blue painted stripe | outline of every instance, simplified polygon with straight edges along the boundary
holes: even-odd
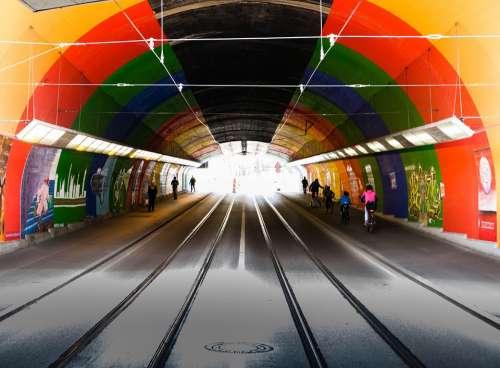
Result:
[[[346,87],[347,88],[310,88],[309,91],[326,99],[340,108],[354,123],[360,130],[366,139],[376,138],[390,133],[382,118],[362,96],[357,93],[355,89]],[[403,163],[398,152],[388,152],[375,155],[377,161],[380,169],[382,178],[384,195],[384,213],[390,214],[404,218],[408,217],[408,195],[406,177]],[[311,84],[342,85],[346,85],[341,81],[318,70],[311,80]],[[390,174],[395,172],[397,188],[393,189],[391,185]],[[308,69],[305,76],[309,76],[312,70]],[[360,115],[358,113],[374,113],[376,114]]]

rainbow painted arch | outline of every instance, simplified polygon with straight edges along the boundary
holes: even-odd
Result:
[[[1,182],[0,240],[13,240],[59,225],[82,221],[86,217],[125,210],[142,202],[143,188],[151,177],[166,183],[174,176],[182,176],[185,169],[180,166],[32,146],[9,138],[21,130],[25,121],[35,118],[129,145],[189,159],[205,160],[220,152],[217,142],[241,139],[270,140],[269,152],[290,159],[303,158],[456,115],[477,133],[466,141],[307,166],[308,176],[331,184],[337,194],[348,189],[355,198],[367,181],[377,186],[383,212],[475,238],[497,242],[500,200],[496,193],[500,160],[500,49],[499,2],[491,0],[480,0],[457,5],[455,1],[339,0],[324,6],[323,49],[328,52],[321,62],[321,42],[315,39],[296,47],[277,43],[273,47],[290,53],[262,64],[289,71],[293,62],[300,75],[292,84],[310,84],[301,95],[299,88],[281,88],[276,91],[241,95],[239,100],[229,100],[228,93],[237,96],[240,90],[225,93],[223,88],[184,88],[182,95],[172,82],[187,84],[199,82],[188,78],[210,60],[209,56],[189,60],[189,55],[200,56],[184,42],[159,42],[196,27],[190,14],[196,14],[196,23],[213,25],[226,10],[245,12],[239,1],[177,1],[161,13],[146,0],[117,0],[34,13],[18,0],[4,0],[2,6],[0,29],[0,89],[3,97],[0,104]],[[252,9],[259,9],[260,21],[271,20],[267,7],[286,9],[288,29],[314,17],[317,22],[302,29],[319,29],[319,4],[297,0],[254,2]],[[237,116],[216,120],[216,112],[229,107],[247,109],[258,116],[251,125]],[[285,112],[292,112],[283,128],[276,130]],[[330,35],[341,35],[330,51]],[[259,45],[253,49],[260,59],[266,56]],[[163,52],[166,70],[150,48],[159,55]],[[293,55],[307,55],[304,66]],[[102,191],[92,190],[96,183],[101,184]],[[39,204],[42,196],[47,206]]]

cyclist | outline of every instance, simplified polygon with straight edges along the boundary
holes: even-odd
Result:
[[[344,191],[344,192],[339,201],[341,215],[342,219],[345,223],[349,222],[350,217],[349,214],[349,208],[351,204],[351,200],[348,191]]]
[[[321,207],[321,203],[319,197],[319,189],[322,188],[323,188],[320,184],[318,179],[315,179],[311,184],[309,187],[312,197],[311,206],[315,205],[314,204],[314,203],[318,204],[318,207]]]
[[[330,186],[326,185],[323,191],[323,195],[325,199],[325,203],[326,213],[330,213],[329,212],[333,214],[333,203],[335,195],[333,191],[331,190]]]
[[[302,184],[303,189],[303,193],[306,194],[308,185],[309,184],[307,179],[305,178],[307,177],[304,177],[301,182]]]
[[[367,184],[364,192],[361,197],[361,202],[364,206],[365,213],[364,222],[364,226],[367,226],[369,215],[369,211],[371,210],[375,211],[376,210],[377,202],[377,197],[372,185],[371,184]]]

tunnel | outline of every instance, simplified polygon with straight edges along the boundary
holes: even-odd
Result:
[[[499,206],[496,184],[500,179],[500,5],[497,1],[361,0],[2,0],[0,9],[0,367],[498,367],[500,363],[500,293]]]

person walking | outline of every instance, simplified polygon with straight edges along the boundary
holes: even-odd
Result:
[[[190,180],[190,184],[191,192],[195,192],[195,186],[196,180],[193,175]]]
[[[148,212],[154,212],[155,208],[155,204],[157,193],[158,192],[156,184],[154,180],[152,181],[151,181],[148,187]]]
[[[307,179],[305,178],[307,177],[304,177],[301,182],[302,184],[303,189],[303,193],[306,194],[307,192],[308,184],[309,184]]]
[[[171,184],[173,191],[173,199],[176,200],[177,200],[177,191],[179,183],[179,182],[175,176],[171,182]]]
[[[321,189],[323,188],[320,184],[318,179],[315,179],[311,184],[309,188],[312,198],[311,203],[311,207],[315,207],[316,204],[319,207],[321,207],[321,202],[319,196],[319,191],[320,187]]]

